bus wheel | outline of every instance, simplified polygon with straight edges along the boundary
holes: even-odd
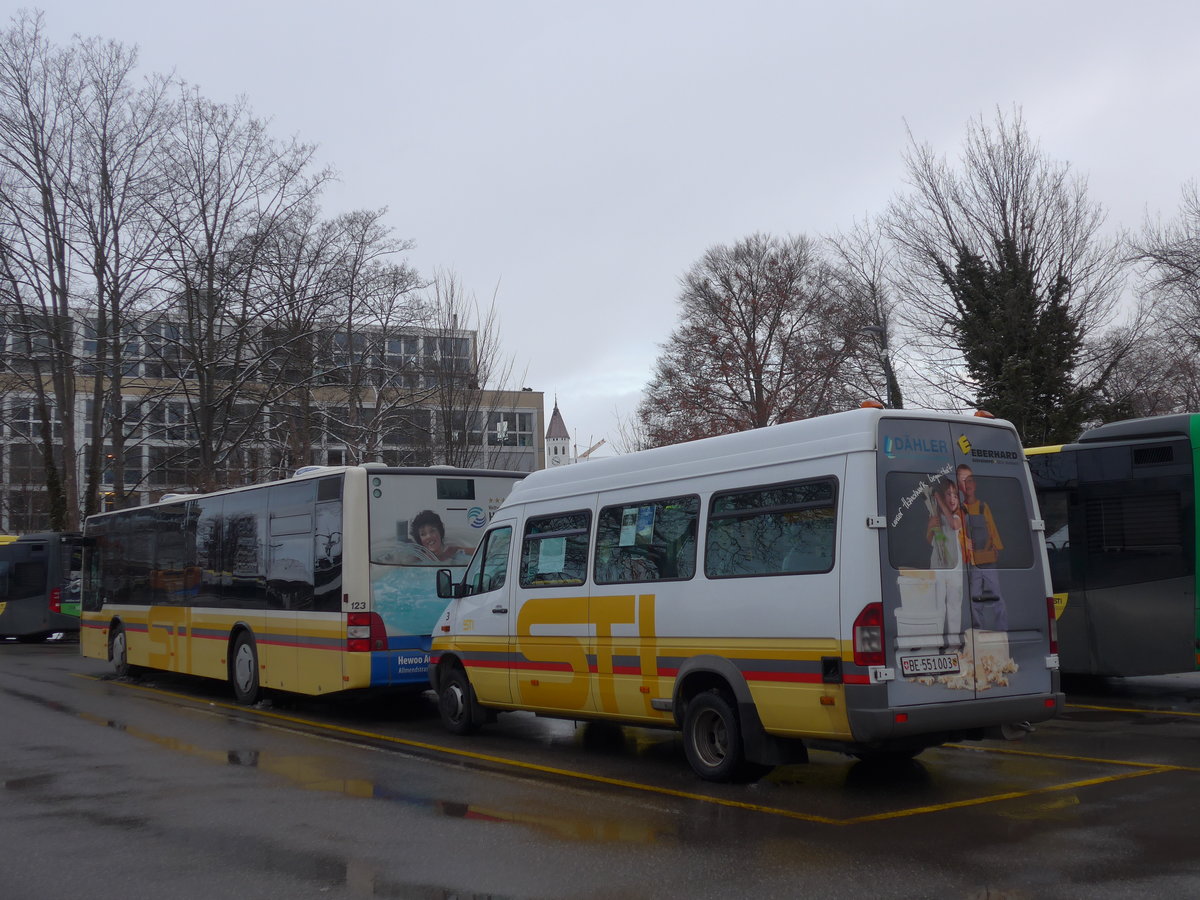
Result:
[[[438,697],[439,712],[444,725],[449,732],[459,735],[471,734],[480,728],[483,718],[482,711],[476,701],[468,677],[462,668],[455,666],[442,677]]]
[[[243,631],[235,640],[230,667],[231,680],[235,697],[238,703],[245,705],[252,705],[258,701],[261,691],[260,686],[257,653],[253,637]]]
[[[118,624],[112,631],[110,637],[110,657],[115,674],[119,677],[127,677],[133,674],[134,668],[128,662],[128,655],[126,634],[124,628]]]
[[[753,781],[768,773],[772,767],[750,762],[744,759],[740,721],[727,696],[715,689],[700,693],[688,703],[683,724],[683,739],[685,754],[695,773],[703,779],[715,782]]]

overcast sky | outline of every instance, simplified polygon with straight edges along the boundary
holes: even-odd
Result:
[[[1106,205],[1113,227],[1139,227],[1146,214],[1174,216],[1182,183],[1200,176],[1200,5],[1193,2],[755,2],[392,2],[242,0],[181,4],[152,0],[44,0],[50,39],[63,44],[76,32],[138,45],[144,71],[174,71],[216,101],[243,95],[276,132],[319,145],[318,159],[340,173],[324,200],[326,214],[387,205],[397,235],[417,242],[410,261],[425,274],[451,269],[483,301],[497,293],[504,342],[527,386],[546,392],[547,418],[555,396],[580,449],[616,434],[616,416],[633,412],[658,352],[676,322],[679,277],[708,247],[756,232],[828,234],[878,212],[902,186],[906,127],[943,154],[957,154],[968,119],[1018,105],[1041,148],[1089,178],[1093,198]]]

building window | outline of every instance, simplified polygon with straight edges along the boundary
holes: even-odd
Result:
[[[489,415],[488,444],[492,446],[509,446],[530,447],[534,445],[533,428],[533,414],[518,412],[494,412]]]

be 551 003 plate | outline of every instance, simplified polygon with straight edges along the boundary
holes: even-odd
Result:
[[[932,655],[902,656],[898,658],[898,664],[902,674],[907,677],[930,675],[955,674],[960,672],[960,660],[957,652],[952,654]]]

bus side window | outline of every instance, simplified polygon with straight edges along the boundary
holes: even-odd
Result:
[[[705,574],[712,578],[829,572],[833,566],[834,552],[836,483],[832,478],[716,493],[711,503],[706,542]]]
[[[525,588],[534,587],[570,586],[582,584],[586,577],[590,526],[590,511],[579,511],[529,519],[525,527],[520,566],[520,585]]]
[[[635,583],[662,580],[689,580],[695,573],[697,523],[699,514],[699,496],[692,495],[661,500],[626,502],[603,508],[598,517],[596,580],[598,584]]]

